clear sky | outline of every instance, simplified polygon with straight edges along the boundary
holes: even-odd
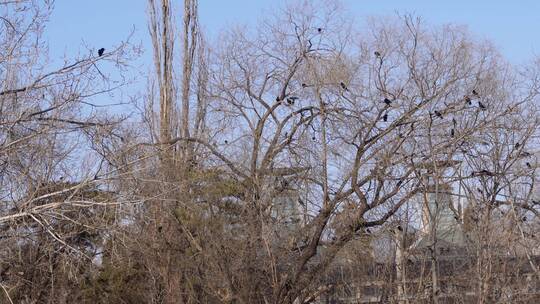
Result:
[[[510,61],[517,64],[524,63],[534,55],[540,55],[540,0],[443,0],[343,0],[345,7],[359,19],[366,16],[385,16],[392,15],[396,12],[413,13],[424,18],[429,24],[438,25],[446,23],[453,23],[467,25],[470,31],[477,36],[491,40]],[[56,0],[55,10],[51,18],[47,33],[52,57],[58,58],[64,54],[71,55],[76,54],[83,41],[89,45],[106,48],[126,38],[132,27],[136,30],[134,38],[136,42],[142,42],[147,51],[141,62],[150,62],[149,41],[146,22],[147,0]],[[231,24],[239,23],[254,24],[258,17],[283,3],[281,0],[199,0],[200,21],[204,29],[214,36],[223,28]],[[180,8],[182,1],[178,0],[177,4]]]

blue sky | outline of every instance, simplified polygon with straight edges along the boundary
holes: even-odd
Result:
[[[444,0],[344,0],[343,3],[350,13],[360,20],[367,16],[384,16],[393,15],[396,11],[402,13],[413,13],[420,16],[430,24],[437,25],[448,23],[467,25],[470,31],[479,37],[491,40],[511,63],[521,64],[532,58],[535,54],[540,55],[540,38],[538,32],[540,28],[540,0],[507,1],[499,0]],[[111,46],[126,38],[131,29],[136,29],[134,40],[143,44],[147,51],[140,63],[149,63],[151,59],[147,29],[146,10],[147,0],[56,0],[55,9],[48,26],[47,37],[53,58],[58,58],[65,54],[69,56],[75,55],[80,49],[83,42],[97,48]],[[199,0],[200,22],[205,30],[213,37],[223,28],[236,23],[254,24],[261,15],[284,3],[279,0]],[[177,0],[177,6],[181,6],[182,0]]]
[[[513,62],[519,63],[529,58],[534,54],[540,54],[540,38],[538,32],[540,28],[540,1],[534,0],[511,1],[495,0],[467,0],[448,0],[442,1],[428,0],[346,0],[343,2],[350,12],[359,18],[372,15],[392,15],[395,11],[404,12],[412,12],[424,18],[431,24],[455,23],[467,25],[472,32],[481,37],[490,39],[499,47],[505,56]],[[146,0],[56,0],[56,7],[50,23],[48,32],[53,55],[62,54],[64,50],[70,53],[77,49],[83,40],[91,44],[107,46],[126,37],[131,28],[135,27],[137,31],[136,39],[147,41],[146,18]],[[199,8],[201,24],[213,35],[225,26],[236,23],[255,23],[258,16],[283,2],[272,0],[200,0]]]

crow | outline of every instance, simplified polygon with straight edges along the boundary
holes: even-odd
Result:
[[[520,149],[518,148],[522,145],[518,142],[514,145],[515,149]]]
[[[471,98],[469,96],[465,96],[465,101],[468,103],[466,104],[472,105]]]
[[[380,52],[376,51],[375,50],[374,54],[376,57],[380,57],[381,56]]]
[[[456,118],[452,118],[452,122],[455,127],[457,125],[457,121],[454,119]]]
[[[314,136],[312,136],[312,140],[315,140],[317,138]]]
[[[224,143],[227,144],[228,144],[228,140],[224,140]]]
[[[434,113],[436,116],[442,119],[443,117],[443,116],[439,111],[435,110]]]
[[[399,225],[398,224],[397,228],[399,231],[403,231],[402,227]]]
[[[300,85],[304,88],[307,87],[307,84],[303,83]]]
[[[320,34],[322,32],[322,28],[318,28],[317,30]]]
[[[287,103],[290,105],[294,105],[295,101],[299,98],[296,96],[292,96],[287,98]]]
[[[473,90],[472,93],[473,95],[478,96],[479,96],[478,92],[475,90]]]
[[[453,128],[452,128],[450,133],[452,138],[453,137],[455,136],[455,132]]]
[[[478,101],[478,105],[481,110],[485,110],[486,108],[484,104],[482,102]]]
[[[496,175],[492,172],[488,170],[484,169],[482,170],[481,170],[477,172],[476,171],[476,175],[481,175],[494,176]]]
[[[388,119],[388,115],[386,112],[383,116],[383,120],[385,123]]]
[[[281,100],[279,96],[278,95],[276,98],[276,102],[282,101]]]
[[[526,166],[529,168],[532,168],[531,164],[528,162],[526,162]]]
[[[527,152],[528,151],[524,151],[520,153],[519,157],[527,157],[531,156],[531,153]]]
[[[348,90],[348,89],[344,82],[340,82],[340,85],[343,90]]]
[[[391,105],[392,101],[387,98],[385,98],[384,101],[385,104],[389,106]]]
[[[100,48],[98,51],[98,56],[100,56],[101,57],[104,53],[105,49],[104,48]]]

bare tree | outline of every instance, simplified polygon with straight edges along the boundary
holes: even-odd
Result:
[[[0,3],[1,19],[0,38],[2,42],[0,60],[0,245],[2,302],[67,302],[69,288],[77,283],[71,274],[91,268],[93,258],[97,256],[104,237],[102,228],[112,223],[109,206],[117,205],[119,199],[108,186],[111,176],[106,172],[113,167],[107,164],[107,158],[99,154],[100,141],[119,142],[121,138],[117,128],[124,118],[105,114],[102,109],[110,103],[98,102],[96,98],[118,90],[130,81],[121,74],[105,75],[98,68],[110,65],[112,71],[125,71],[133,54],[127,42],[119,42],[118,46],[110,48],[100,56],[97,47],[76,58],[66,60],[60,67],[52,68],[45,64],[47,60],[46,46],[42,36],[52,9],[52,2],[18,1]]]
[[[361,288],[371,289],[369,295],[381,302],[413,303],[412,298],[437,303],[470,285],[478,303],[530,300],[505,267],[528,266],[538,276],[533,240],[529,236],[539,229],[529,220],[537,216],[535,143],[538,127],[537,113],[538,69],[534,65],[522,71],[508,65],[489,42],[478,41],[460,26],[447,25],[429,30],[420,19],[409,15],[367,22],[360,30],[333,1],[292,4],[260,21],[255,29],[236,27],[226,30],[215,44],[208,44],[199,30],[196,0],[185,0],[178,28],[173,1],[149,0],[149,23],[154,65],[139,122],[100,113],[91,97],[117,89],[98,67],[113,60],[123,66],[129,58],[126,43],[100,56],[95,51],[49,73],[39,65],[39,37],[50,6],[36,6],[37,15],[4,13],[0,62],[1,201],[0,213],[0,274],[3,299],[14,302],[67,302],[70,287],[82,285],[72,299],[97,303],[309,303],[356,295]],[[465,262],[474,265],[461,273],[451,272],[442,253],[444,226],[438,224],[446,215],[467,234]],[[502,258],[510,246],[521,253],[516,261]],[[496,293],[503,285],[513,287],[502,293]]]

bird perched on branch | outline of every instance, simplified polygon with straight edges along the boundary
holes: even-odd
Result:
[[[495,176],[495,173],[492,172],[488,170],[484,169],[473,173],[473,175],[482,176]]]
[[[340,82],[340,85],[343,90],[348,90],[348,89],[344,82]]]
[[[484,104],[482,102],[478,101],[478,105],[481,110],[485,110],[486,108]]]
[[[434,113],[436,116],[442,119],[443,117],[443,116],[439,111],[435,110]]]
[[[100,48],[98,51],[98,56],[100,56],[100,57],[104,54],[105,50],[105,48]]]
[[[478,97],[479,95],[477,91],[475,90],[473,90],[472,93],[473,95]]]
[[[294,105],[295,101],[300,97],[294,96],[290,96],[292,97],[288,97],[287,100],[286,100],[289,105]]]
[[[392,102],[392,101],[387,98],[385,98],[383,102],[387,105],[390,106]]]
[[[381,56],[380,52],[376,51],[375,50],[374,55],[377,57],[381,57]]]
[[[383,120],[385,123],[388,119],[388,115],[386,112],[383,116]]]

